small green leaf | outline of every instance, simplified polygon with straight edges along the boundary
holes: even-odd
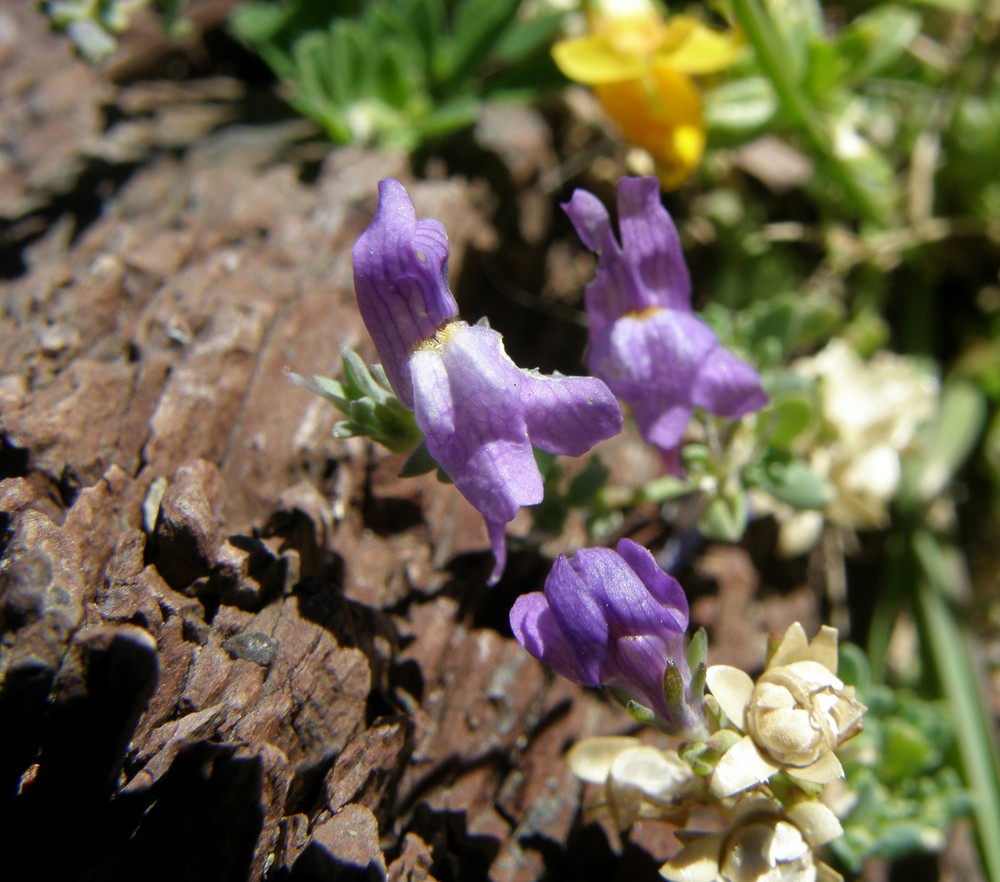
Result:
[[[577,507],[585,507],[591,504],[606,484],[610,471],[597,455],[593,455],[589,461],[586,467],[571,480],[566,495],[566,500],[569,505]]]
[[[805,394],[792,394],[772,399],[770,420],[767,424],[766,442],[772,447],[787,450],[793,441],[797,438],[811,425],[815,418],[813,403]]]
[[[707,538],[726,542],[737,542],[743,536],[747,521],[746,493],[740,488],[734,492],[711,499],[698,523],[699,529]]]
[[[777,109],[777,99],[769,80],[764,77],[745,77],[727,82],[708,91],[705,96],[705,122],[713,136],[720,136],[730,143],[746,140],[758,134],[773,117]]]
[[[399,473],[400,477],[414,477],[429,473],[439,467],[436,462],[431,456],[424,442],[421,442],[413,451],[407,459]]]
[[[761,487],[777,499],[801,510],[822,510],[834,499],[834,492],[827,482],[815,474],[803,460],[773,451],[763,464],[763,468],[754,474]]]

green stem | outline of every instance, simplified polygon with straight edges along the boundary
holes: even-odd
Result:
[[[913,550],[922,571],[916,582],[918,624],[922,632],[922,643],[929,648],[942,691],[950,703],[955,724],[956,741],[964,770],[966,783],[972,794],[973,812],[980,852],[987,878],[993,882],[1000,882],[1000,775],[1000,764],[992,728],[966,640],[953,607],[947,600],[960,560],[941,545],[939,540],[927,530],[917,530],[913,536]]]
[[[886,555],[886,575],[877,594],[867,639],[867,651],[873,683],[886,683],[888,651],[893,630],[902,609],[908,604],[917,572],[917,568],[911,551],[907,546],[908,533],[901,530],[891,532],[887,540]]]
[[[823,118],[819,115],[793,77],[794,66],[785,45],[757,0],[730,0],[734,16],[754,48],[758,62],[772,84],[785,114],[793,124],[799,127],[816,152],[824,159],[829,173],[843,189],[864,218],[881,226],[881,213],[849,169],[836,154],[832,135]]]

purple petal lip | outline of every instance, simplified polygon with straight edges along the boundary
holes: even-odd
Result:
[[[688,603],[681,586],[658,566],[649,551],[631,540],[622,539],[615,549],[584,548],[570,558],[561,555],[554,564],[542,591],[524,595],[517,599],[509,617],[515,637],[528,652],[566,678],[581,685],[617,687],[656,712],[667,726],[680,730],[692,722],[694,711],[680,720],[666,705],[661,682],[668,660],[674,660],[686,682],[691,681],[684,653],[684,636],[688,623]]]
[[[659,182],[654,178],[623,178],[618,183],[617,197],[621,244],[615,236],[607,210],[593,194],[578,190],[564,207],[585,245],[600,257],[595,277],[586,289],[585,304],[590,322],[590,352],[587,363],[592,374],[603,379],[620,399],[630,404],[644,438],[664,451],[665,461],[679,467],[679,450],[688,424],[696,407],[734,420],[765,405],[768,400],[755,370],[723,347],[712,330],[692,311],[690,278],[675,225],[660,201]]]
[[[580,454],[621,430],[622,417],[617,401],[601,380],[576,377],[554,378],[519,369],[504,352],[501,334],[489,328],[457,322],[447,327],[440,345],[417,349],[409,359],[417,425],[424,433],[429,453],[453,481],[456,487],[487,520],[498,568],[490,579],[498,578],[502,571],[503,541],[502,525],[513,519],[521,506],[537,504],[542,498],[542,480],[531,448],[535,446],[552,453]]]

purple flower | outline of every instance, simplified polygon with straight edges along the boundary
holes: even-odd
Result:
[[[498,581],[505,564],[504,527],[522,506],[541,502],[544,488],[531,446],[556,454],[579,455],[621,430],[622,416],[616,400],[603,382],[594,378],[546,376],[517,368],[504,351],[501,335],[488,327],[468,325],[457,318],[457,306],[447,283],[448,242],[438,221],[418,218],[402,183],[389,178],[380,182],[378,210],[370,227],[361,235],[353,249],[355,287],[360,310],[396,396],[413,411],[430,455],[451,478],[458,490],[485,517],[496,563],[489,582]]]
[[[654,712],[663,728],[677,733],[696,726],[700,699],[689,694],[690,676],[685,655],[685,633],[688,623],[688,602],[681,586],[658,566],[649,551],[629,539],[619,540],[616,550],[586,547],[570,558],[559,556],[545,582],[543,590],[518,597],[509,616],[515,638],[528,652],[566,678],[583,686],[617,688]],[[668,702],[664,689],[664,671],[672,660],[685,687],[681,707]]]
[[[578,189],[564,208],[585,245],[600,256],[596,276],[586,289],[585,303],[590,322],[590,350],[588,365],[591,373],[605,380],[615,394],[631,405],[643,438],[663,451],[668,469],[680,472],[679,449],[695,406],[733,420],[763,406],[768,400],[756,371],[723,347],[712,330],[692,312],[690,278],[674,223],[661,203],[658,181],[654,177],[620,179],[617,192],[621,245],[616,238],[604,205],[592,194]]]

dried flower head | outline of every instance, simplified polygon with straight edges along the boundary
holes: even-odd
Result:
[[[722,756],[712,776],[711,790],[720,798],[733,795],[768,780],[780,770],[803,782],[823,785],[843,776],[843,769],[833,750],[861,730],[865,706],[856,700],[853,687],[847,686],[837,677],[837,631],[825,625],[810,643],[800,623],[792,624],[756,684],[744,671],[725,665],[711,666],[707,672],[707,685],[731,723],[745,735]]]
[[[601,785],[596,797],[588,806],[588,812],[593,815],[608,813],[618,830],[625,830],[640,818],[669,819],[678,823],[686,813],[685,798],[699,789],[704,779],[696,778],[690,766],[681,759],[676,750],[662,750],[642,743],[636,738],[620,736],[586,738],[574,744],[566,756],[567,763],[575,775],[588,783]]]
[[[806,882],[842,882],[842,877],[815,856],[814,850],[844,833],[840,823],[830,809],[817,801],[805,801],[784,809],[765,795],[753,795],[740,800],[734,808],[729,828],[722,833],[685,835],[687,842],[683,849],[660,869],[661,875],[672,882]]]

